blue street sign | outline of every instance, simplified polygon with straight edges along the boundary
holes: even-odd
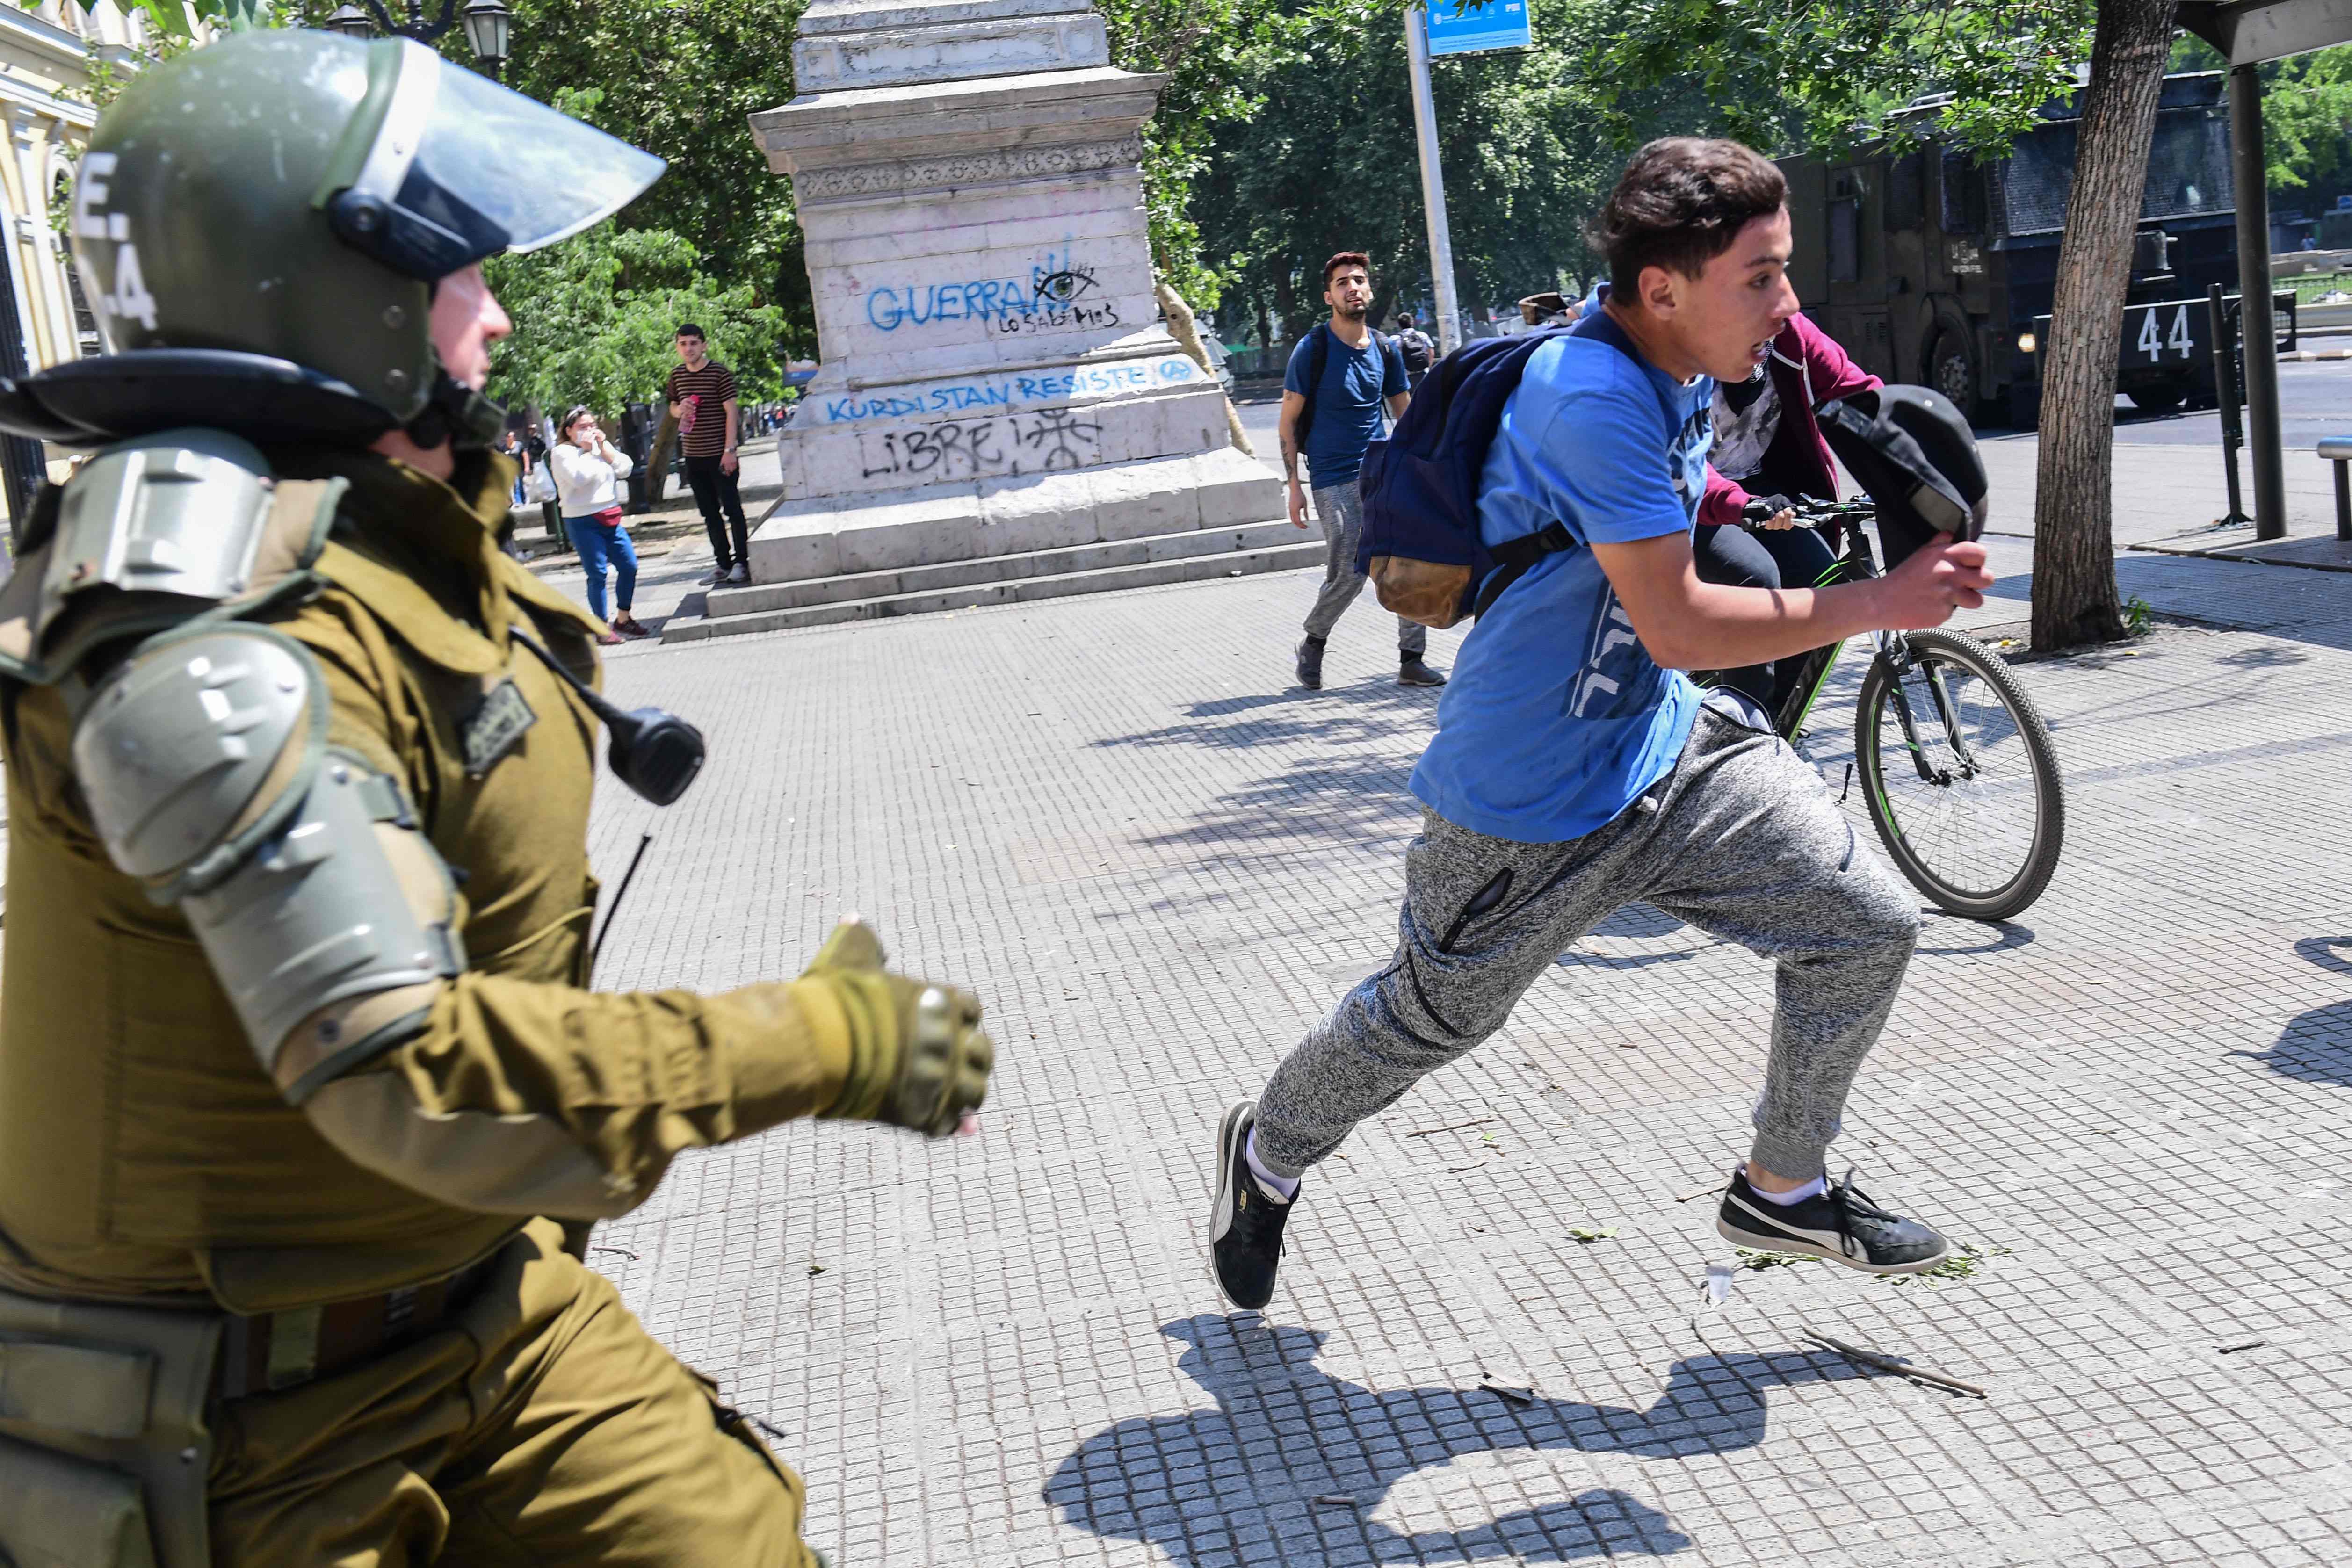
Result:
[[[1456,12],[1455,0],[1426,0],[1426,27],[1429,50],[1433,56],[1532,47],[1531,24],[1526,0],[1482,0]]]

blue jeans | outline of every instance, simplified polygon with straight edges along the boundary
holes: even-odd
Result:
[[[607,528],[592,516],[566,517],[563,524],[587,573],[587,596],[592,611],[600,621],[608,620],[605,575],[608,562],[616,575],[615,590],[620,613],[628,614],[633,601],[637,566],[634,547],[624,527],[617,525]]]

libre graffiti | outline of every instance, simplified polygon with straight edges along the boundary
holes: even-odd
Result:
[[[1069,409],[975,421],[941,423],[859,436],[865,478],[891,476],[927,480],[999,475],[1009,476],[1075,469],[1099,462],[1100,424],[1080,419]]]
[[[1153,361],[1076,367],[1066,371],[1013,375],[942,385],[907,394],[847,395],[823,400],[821,423],[827,423],[1024,407],[1084,397],[1101,397],[1192,382],[1202,374],[1190,360],[1179,355]]]
[[[1120,326],[1117,307],[1101,295],[1101,286],[1094,267],[1072,261],[1066,254],[1051,253],[1031,269],[1029,279],[984,277],[877,287],[866,296],[866,311],[870,325],[885,332],[967,319],[983,320],[1008,334]]]

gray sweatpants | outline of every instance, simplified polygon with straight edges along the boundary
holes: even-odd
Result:
[[[1527,844],[1486,837],[1425,812],[1423,834],[1410,846],[1399,945],[1387,969],[1360,982],[1280,1064],[1256,1104],[1256,1155],[1274,1174],[1294,1177],[1334,1151],[1352,1128],[1500,1029],[1521,997],[1559,955],[1620,906],[1639,900],[1778,961],[1777,1006],[1750,1158],[1773,1174],[1801,1181],[1821,1174],[1852,1082],[1889,1014],[1917,936],[1917,903],[1880,862],[1865,852],[1817,775],[1778,737],[1705,706],[1675,768],[1611,823],[1568,843]]]
[[[1327,540],[1327,575],[1304,624],[1307,636],[1326,641],[1342,615],[1365,587],[1369,577],[1358,570],[1357,561],[1363,531],[1364,518],[1359,482],[1351,481],[1338,486],[1312,489],[1315,509]],[[1419,657],[1426,649],[1427,627],[1398,616],[1400,654]]]

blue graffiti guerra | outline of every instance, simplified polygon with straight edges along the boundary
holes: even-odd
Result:
[[[824,404],[824,422],[835,423],[1040,404],[1186,382],[1202,375],[1191,360],[1178,356],[1153,361],[1076,367],[1066,372],[1013,376],[998,380],[949,383],[914,393],[827,398]]]
[[[873,289],[866,298],[866,309],[869,323],[882,331],[895,331],[903,324],[924,325],[967,319],[990,320],[1034,313],[1039,307],[1033,290],[1025,288],[1014,278],[984,278],[901,286],[886,285]]]
[[[1067,252],[1048,252],[1043,261],[1033,266],[1027,285],[1013,277],[980,277],[877,287],[866,298],[866,312],[870,325],[889,333],[906,325],[922,326],[963,319],[1013,322],[1045,314],[1070,311],[1100,287],[1095,268],[1074,261]],[[1117,325],[1115,314],[1108,324]]]

